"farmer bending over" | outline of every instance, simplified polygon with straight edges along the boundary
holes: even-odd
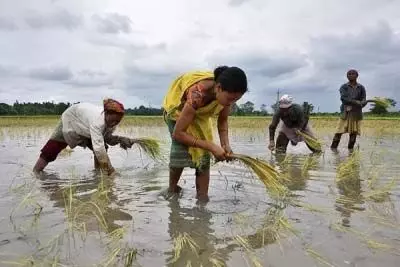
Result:
[[[94,164],[96,169],[100,169],[110,175],[115,171],[111,163],[107,153],[108,145],[114,146],[118,144],[125,149],[131,147],[133,143],[132,139],[125,137],[112,135],[116,127],[120,122],[124,115],[124,108],[122,104],[112,99],[104,99],[102,108],[89,103],[80,103],[72,105],[64,111],[56,128],[50,138],[42,149],[40,156],[35,165],[33,171],[40,172],[51,162],[55,160],[60,152],[68,146],[71,148],[78,146],[85,148],[87,147],[93,151],[94,155]]]
[[[297,145],[298,142],[304,141],[303,137],[297,134],[296,131],[298,130],[305,133],[310,136],[315,137],[311,129],[308,124],[308,116],[300,105],[292,103],[293,99],[290,95],[283,95],[279,101],[279,107],[275,113],[272,120],[271,124],[269,126],[269,144],[268,149],[273,150],[276,148],[277,152],[285,153],[290,139],[292,145]],[[276,141],[276,146],[274,140],[275,136],[275,132],[280,120],[283,122],[281,127],[279,130],[279,134]],[[309,149],[313,152],[319,152],[311,147],[307,144],[306,144]]]
[[[247,90],[247,78],[243,70],[237,67],[217,67],[214,71],[197,71],[186,73],[178,77],[171,85],[163,101],[164,118],[172,138],[170,157],[169,193],[179,193],[181,189],[177,184],[185,167],[195,168],[197,196],[199,200],[207,201],[210,176],[210,153],[219,160],[227,160],[232,152],[228,136],[228,117],[232,105],[241,98]],[[213,142],[212,117],[218,117],[217,123],[220,142],[220,146]]]

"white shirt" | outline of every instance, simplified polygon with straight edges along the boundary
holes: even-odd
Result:
[[[64,138],[68,145],[72,148],[76,147],[78,145],[82,145],[89,138],[91,139],[93,150],[98,160],[101,161],[108,159],[107,153],[105,147],[105,143],[104,138],[106,133],[112,133],[115,129],[115,127],[106,129],[103,108],[89,103],[79,103],[71,106],[65,110],[61,117],[63,126],[62,130]]]

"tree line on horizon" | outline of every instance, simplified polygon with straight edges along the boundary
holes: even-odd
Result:
[[[0,103],[0,116],[21,116],[44,115],[60,115],[72,104],[68,102],[66,103],[62,102],[58,103],[50,102],[44,102],[40,103],[36,102],[25,102],[21,103],[17,101],[11,105],[4,103]],[[239,105],[235,104],[232,109],[231,115],[236,116],[268,116],[273,114],[268,112],[267,104],[263,104],[257,109],[252,101],[247,101],[247,102]],[[154,116],[163,114],[163,108],[146,107],[142,105],[134,108],[126,108],[126,114],[129,115]],[[369,112],[364,112],[366,113],[378,115],[383,115],[400,116],[400,112],[389,112],[387,107],[377,104],[372,104]],[[314,108],[313,104],[307,102],[303,102],[303,109],[308,110],[311,115],[338,115],[340,112],[314,112]],[[387,99],[390,101],[392,107],[396,107],[396,101],[393,99]],[[270,106],[273,112],[277,109],[277,104],[275,103]]]

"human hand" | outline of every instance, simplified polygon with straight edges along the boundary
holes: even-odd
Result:
[[[365,100],[361,101],[361,103],[362,107],[365,107],[367,105],[368,101],[369,100]]]
[[[228,161],[232,160],[232,157],[231,157],[233,153],[232,149],[231,149],[230,145],[222,145],[222,147],[225,151],[226,160],[228,160]]]
[[[275,142],[274,141],[270,141],[269,146],[268,144],[268,149],[272,151],[275,149]]]
[[[218,161],[222,161],[226,160],[226,152],[223,148],[219,146],[214,144],[212,148],[211,152]]]
[[[120,137],[119,143],[121,148],[126,150],[127,148],[131,148],[134,142],[133,139],[125,137]]]
[[[116,172],[113,166],[110,166],[108,169],[108,175],[111,176],[115,175],[116,173]]]

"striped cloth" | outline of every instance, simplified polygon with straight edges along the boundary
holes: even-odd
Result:
[[[346,119],[340,118],[338,124],[337,128],[336,133],[341,133],[341,134],[345,133],[361,135],[361,120],[358,120],[351,116],[347,116],[347,118]]]
[[[200,164],[198,168],[194,164],[188,151],[188,146],[178,142],[172,138],[172,134],[176,123],[176,121],[169,119],[164,113],[164,120],[168,127],[172,141],[171,144],[169,164],[169,168],[183,168],[187,167],[194,168],[198,170],[206,170],[210,168],[210,162],[211,158],[209,152],[204,153],[200,160]]]

